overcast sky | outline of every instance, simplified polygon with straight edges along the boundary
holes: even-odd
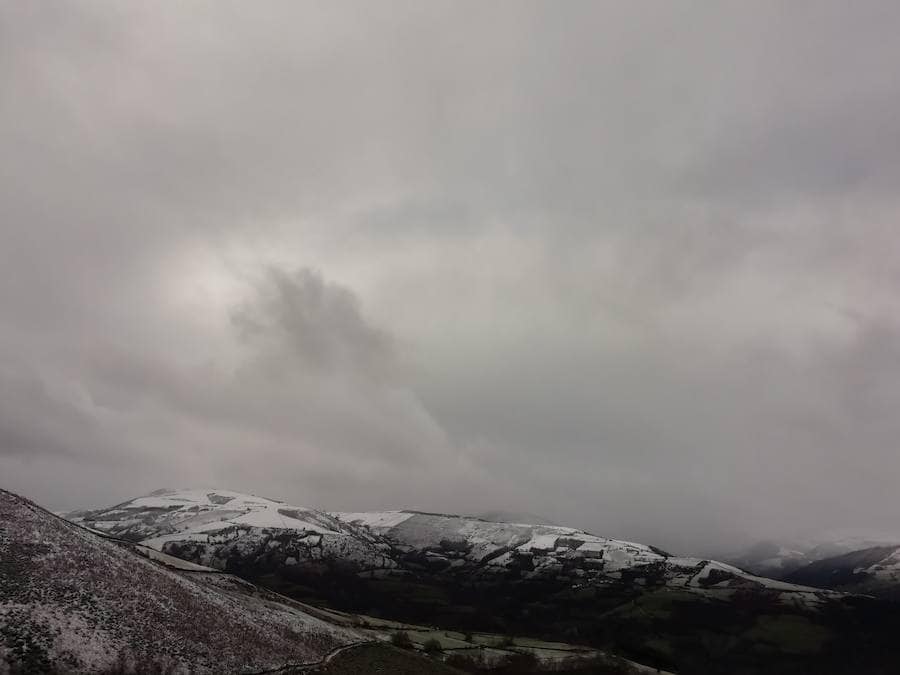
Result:
[[[687,553],[840,527],[895,530],[900,450],[900,2],[459,2],[45,3],[0,0],[0,484],[56,509],[107,504],[166,486],[218,486],[333,510],[393,508],[473,512],[491,509],[535,512],[555,521]]]

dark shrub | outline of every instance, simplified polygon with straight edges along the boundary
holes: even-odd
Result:
[[[506,635],[501,637],[496,644],[496,648],[497,647],[502,649],[511,647],[515,645],[514,637],[510,635]]]
[[[391,634],[390,641],[392,645],[405,649],[412,648],[412,641],[407,632],[403,631],[396,631]]]
[[[423,647],[424,651],[429,654],[434,654],[439,653],[443,651],[443,647],[439,640],[434,638],[430,638],[424,642]]]

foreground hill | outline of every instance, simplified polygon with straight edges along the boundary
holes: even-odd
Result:
[[[297,605],[229,575],[197,573],[179,573],[138,555],[127,546],[104,539],[62,519],[13,494],[0,490],[0,672],[11,669],[27,672],[96,672],[134,669],[144,672],[157,665],[161,670],[198,673],[253,672],[294,664],[317,662],[338,647],[362,641],[355,632],[329,624],[302,611]]]
[[[557,526],[485,521],[477,518],[406,511],[351,513],[327,513],[233,492],[211,491],[162,491],[109,508],[74,514],[85,526],[120,536],[192,562],[230,571],[296,598],[350,611],[467,631],[487,631],[591,644],[648,664],[678,672],[731,673],[879,672],[884,660],[900,661],[889,627],[897,625],[896,617],[881,606],[834,592],[757,577],[732,566],[704,559],[672,556],[652,546],[604,538],[575,529]]]

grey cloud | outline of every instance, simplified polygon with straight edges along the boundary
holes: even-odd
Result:
[[[187,368],[175,368],[163,354],[118,349],[85,355],[85,368],[74,376],[91,402],[104,413],[92,422],[123,443],[122,453],[136,452],[147,458],[175,453],[195,466],[187,475],[201,474],[213,462],[229,484],[256,471],[254,480],[283,491],[289,476],[300,475],[320,501],[328,497],[314,485],[311,477],[338,474],[363,494],[387,496],[407,479],[397,467],[439,469],[449,458],[449,444],[441,427],[422,406],[394,363],[391,337],[369,324],[360,314],[356,297],[347,289],[326,281],[312,271],[287,272],[267,267],[234,313],[234,358],[219,358]],[[155,447],[174,435],[180,447],[168,450]],[[86,458],[96,453],[95,448],[78,449]],[[145,424],[156,425],[147,439]]]
[[[0,454],[26,455],[39,454],[76,454],[79,449],[71,445],[73,437],[84,441],[91,436],[90,421],[74,404],[51,392],[35,373],[19,373],[3,372],[0,376],[0,445]]]
[[[387,334],[366,323],[361,315],[357,298],[345,288],[324,282],[321,276],[310,270],[302,270],[292,275],[273,268],[265,276],[261,291],[262,298],[234,313],[232,320],[242,336],[249,341],[272,337],[276,343],[276,368],[284,368],[284,361],[293,355],[300,359],[305,367],[317,370],[341,369],[357,374],[376,376],[390,369],[394,360],[393,346]]]
[[[0,5],[0,469],[5,487],[22,490],[51,507],[84,506],[179,482],[216,483],[328,508],[413,507],[437,510],[519,510],[684,551],[833,525],[866,526],[890,510],[880,486],[900,469],[893,451],[899,266],[896,228],[900,92],[890,67],[900,57],[893,34],[900,17],[894,2],[692,3],[435,3],[315,3],[126,5],[103,2]]]

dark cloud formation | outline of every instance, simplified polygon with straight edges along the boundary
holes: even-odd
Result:
[[[643,540],[681,551],[737,545],[752,537],[803,534],[836,527],[890,528],[900,433],[900,234],[900,81],[894,75],[900,7],[890,2],[495,3],[436,2],[222,4],[0,3],[0,421],[1,483],[57,509],[105,503],[167,485],[219,485],[332,509],[400,508],[529,511],[604,534]]]

